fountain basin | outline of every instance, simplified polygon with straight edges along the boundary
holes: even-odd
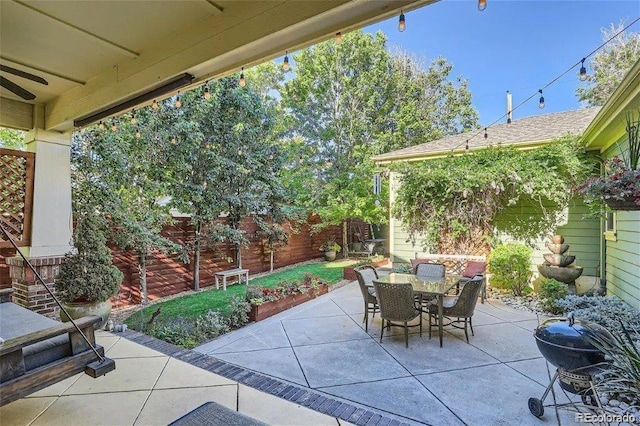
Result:
[[[561,254],[565,252],[569,249],[570,245],[568,244],[561,244],[547,243],[547,247],[552,253],[557,254]]]
[[[544,264],[537,265],[538,270],[540,274],[547,278],[551,278],[561,282],[568,283],[566,284],[572,283],[579,277],[583,274],[583,267],[575,266],[564,266],[566,267],[554,266],[546,263]]]
[[[557,266],[564,267],[569,265],[574,262],[575,256],[571,255],[551,254],[543,254],[544,258],[547,263],[553,266]]]

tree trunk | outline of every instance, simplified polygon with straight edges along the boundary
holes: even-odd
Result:
[[[343,253],[343,257],[348,259],[349,255],[348,242],[348,222],[345,218],[342,222],[342,231]]]
[[[199,278],[200,251],[201,226],[200,220],[198,220],[196,224],[195,234],[194,253],[194,262],[193,283],[194,291],[200,291]]]
[[[270,272],[273,272],[274,262],[274,255],[273,246],[271,247],[270,256]]]
[[[240,244],[236,244],[236,248],[237,266],[238,268],[242,268],[242,261],[241,252],[241,248]]]
[[[146,253],[139,253],[138,258],[138,267],[140,279],[141,292],[142,298],[142,305],[146,305],[148,302],[147,281],[146,270]]]

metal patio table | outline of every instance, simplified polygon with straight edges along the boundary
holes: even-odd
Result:
[[[424,298],[426,296],[436,296],[438,300],[438,327],[439,331],[440,347],[443,345],[443,302],[445,294],[450,290],[457,285],[461,277],[460,275],[447,275],[443,278],[438,278],[418,277],[412,274],[394,273],[388,275],[380,278],[375,281],[390,283],[410,283],[414,292]]]

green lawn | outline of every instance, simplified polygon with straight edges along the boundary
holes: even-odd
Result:
[[[246,289],[244,285],[232,285],[227,287],[227,291],[211,289],[187,295],[150,306],[137,312],[125,321],[130,326],[146,322],[157,309],[162,308],[158,320],[173,318],[180,316],[184,318],[203,315],[210,310],[226,312],[228,301],[234,294],[244,298]],[[307,264],[278,272],[254,279],[250,279],[249,284],[265,287],[275,287],[279,282],[286,281],[301,280],[308,273],[320,277],[322,281],[330,285],[342,280],[343,267],[356,262],[352,260]]]

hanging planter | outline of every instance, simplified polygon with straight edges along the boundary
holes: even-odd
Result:
[[[621,200],[617,199],[606,199],[604,200],[608,207],[613,210],[622,211],[635,211],[640,210],[640,204],[635,204],[636,197],[631,196]]]

